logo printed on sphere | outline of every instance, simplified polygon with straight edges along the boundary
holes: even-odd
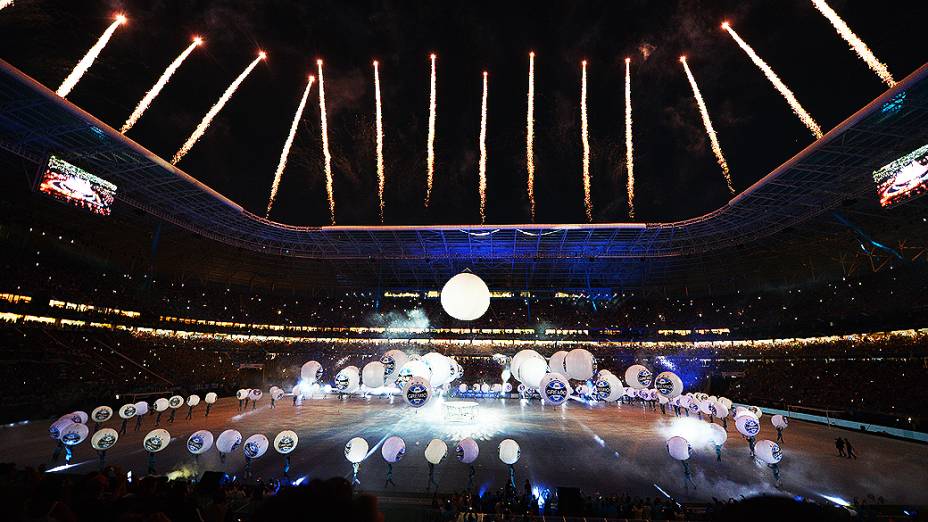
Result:
[[[260,449],[258,444],[254,442],[249,442],[245,444],[243,451],[246,457],[251,458],[255,458],[260,454]]]
[[[187,445],[188,450],[192,453],[197,453],[202,449],[204,445],[204,441],[201,436],[197,435],[192,437],[188,440]]]
[[[659,377],[655,383],[655,387],[662,395],[666,396],[670,395],[673,389],[674,385],[670,379],[666,377]]]
[[[606,398],[610,396],[611,392],[611,385],[607,380],[603,379],[596,382],[595,387],[595,393],[598,400],[606,400]]]
[[[283,452],[287,452],[292,450],[295,446],[295,442],[292,438],[288,436],[284,436],[279,439],[277,446],[279,451]]]
[[[155,452],[161,448],[163,443],[160,437],[152,437],[144,441],[144,447],[147,451],[151,452]]]
[[[116,442],[116,437],[110,434],[104,434],[97,442],[97,448],[100,450],[106,450],[113,446]]]
[[[421,384],[415,383],[408,387],[406,394],[407,399],[410,404],[414,406],[419,406],[425,403],[428,399],[428,388]]]
[[[567,390],[565,384],[559,380],[551,380],[545,387],[545,396],[552,404],[559,404],[567,399]]]
[[[646,369],[639,371],[637,378],[638,381],[642,386],[647,387],[651,385],[652,379],[652,372]]]

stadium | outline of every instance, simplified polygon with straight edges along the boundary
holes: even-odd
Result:
[[[0,350],[3,354],[0,414],[0,471],[6,518],[224,520],[719,520],[793,516],[802,519],[920,519],[925,513],[928,430],[928,198],[928,82],[928,67],[911,21],[874,29],[875,7],[814,0],[777,12],[769,6],[613,5],[593,1],[532,11],[481,5],[318,5],[217,2],[87,7],[51,0],[0,2],[0,180]],[[615,38],[605,20],[638,15],[632,36]]]

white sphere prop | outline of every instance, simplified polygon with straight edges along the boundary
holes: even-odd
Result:
[[[504,463],[508,465],[513,465],[518,461],[521,455],[520,445],[515,441],[511,439],[504,439],[499,446],[499,459]]]
[[[595,395],[597,399],[609,402],[617,401],[624,393],[624,388],[618,377],[610,373],[600,372],[600,377],[594,384]]]
[[[385,461],[392,464],[400,461],[404,457],[406,450],[406,445],[404,440],[398,436],[391,436],[385,440],[381,448],[381,453]]]
[[[86,424],[89,418],[89,416],[86,412],[78,410],[67,415],[71,418],[73,422],[80,424]]]
[[[731,400],[725,397],[718,397],[718,402],[724,406],[728,411],[732,410],[732,408],[733,404]]]
[[[216,440],[216,448],[221,453],[230,453],[239,447],[242,442],[242,437],[241,433],[233,429],[228,429],[223,431]]]
[[[396,349],[387,351],[380,359],[385,369],[384,375],[386,380],[394,380],[400,370],[407,361],[408,359],[407,355],[400,350],[394,350]]]
[[[218,399],[218,395],[214,392],[210,392],[205,395],[204,401],[208,404],[214,404]]]
[[[169,407],[175,409],[180,408],[184,404],[185,400],[182,396],[178,395],[174,395],[168,399]],[[261,390],[257,390],[259,394]]]
[[[430,380],[433,386],[438,387],[451,382],[455,378],[456,369],[451,359],[437,352],[430,352],[423,356],[421,361],[429,368]]]
[[[334,380],[335,386],[335,390],[340,393],[344,393],[348,394],[353,393],[360,387],[360,375],[356,366],[347,366],[339,371],[336,375]]]
[[[513,387],[511,383],[507,382],[503,385],[503,391],[506,393],[510,393],[513,391]]]
[[[246,458],[254,459],[259,458],[265,454],[269,446],[269,440],[264,434],[254,434],[245,441],[242,447],[243,452]]]
[[[548,370],[547,362],[542,358],[537,358],[531,357],[524,361],[520,367],[520,373],[522,382],[528,386],[534,388],[539,388],[543,377],[544,377]]]
[[[191,434],[186,443],[187,450],[192,454],[195,455],[203,454],[213,447],[214,437],[210,431],[206,430],[199,430]]]
[[[57,420],[51,424],[48,431],[51,438],[55,440],[60,440],[63,430],[74,422],[71,419],[66,417],[64,417]]]
[[[637,389],[641,389],[649,387],[652,381],[652,372],[647,368],[645,366],[636,364],[629,367],[625,373],[625,382],[630,386]]]
[[[129,403],[130,404],[125,404],[119,408],[118,413],[121,418],[125,420],[130,419],[135,416],[136,412],[136,408],[135,404]]]
[[[200,403],[201,399],[198,395],[194,394],[193,394],[188,397],[187,401],[187,405],[192,407],[196,406]]]
[[[706,415],[712,415],[711,404],[709,400],[698,401],[698,408],[700,413]]]
[[[719,418],[724,418],[728,417],[729,411],[721,402],[717,401],[712,401],[710,398],[709,404],[709,408],[712,416]]]
[[[285,455],[294,451],[298,445],[299,439],[298,435],[293,430],[284,430],[277,434],[273,442],[274,449],[279,453]]]
[[[425,450],[425,457],[428,462],[435,465],[439,464],[447,454],[448,449],[446,443],[439,439],[432,439],[427,446]]]
[[[412,377],[402,390],[402,395],[405,402],[410,406],[414,408],[418,408],[423,406],[428,402],[432,395],[432,387],[427,379],[420,377]]]
[[[458,387],[458,391],[461,393],[465,393],[466,392],[468,388],[467,384],[461,383]]]
[[[84,441],[89,434],[89,427],[85,424],[73,422],[62,430],[60,439],[63,444],[70,446],[75,446]]]
[[[236,391],[236,398],[241,401],[247,399],[249,394],[250,389],[240,389]]]
[[[165,449],[171,441],[171,436],[167,430],[159,428],[151,431],[143,438],[143,448],[150,453],[156,453]]]
[[[136,410],[136,416],[142,416],[146,415],[149,411],[149,404],[145,401],[140,401],[134,404]]]
[[[354,464],[360,463],[365,459],[369,449],[369,446],[366,440],[360,437],[355,437],[347,442],[344,449],[345,458],[350,462]]]
[[[662,395],[668,398],[672,398],[680,395],[683,390],[683,384],[681,378],[674,373],[669,371],[659,373],[654,380],[655,388]]]
[[[549,371],[559,373],[567,376],[567,370],[565,364],[565,360],[568,352],[564,351],[558,351],[553,354],[549,360]]]
[[[771,422],[774,427],[781,430],[788,428],[788,418],[782,415],[777,414],[771,417]]]
[[[411,359],[406,361],[398,371],[395,381],[399,388],[403,389],[412,377],[418,377],[431,381],[432,374],[428,366],[422,361],[418,359]]]
[[[440,298],[443,309],[453,318],[464,321],[472,321],[478,319],[485,314],[490,304],[490,291],[482,279],[476,275],[468,272],[464,272],[454,276],[446,282],[441,291]]]
[[[547,373],[541,381],[539,388],[541,396],[545,403],[557,406],[566,402],[573,391],[570,385],[567,377],[559,373]]]
[[[538,352],[528,349],[526,350],[522,350],[516,353],[512,358],[510,362],[510,370],[513,377],[519,382],[523,382],[520,372],[521,365],[527,360],[531,358],[536,358],[544,361],[544,359]]]
[[[692,449],[688,441],[684,438],[680,436],[673,436],[667,440],[667,448],[671,457],[677,460],[684,461],[688,460],[690,457]]]
[[[783,455],[779,445],[772,441],[768,440],[760,440],[755,445],[755,457],[766,464],[776,464],[780,462]]]
[[[170,407],[169,402],[167,398],[160,398],[154,401],[154,410],[157,412],[161,412],[165,411]]]
[[[286,393],[283,389],[277,388],[271,392],[271,394],[272,398],[276,401],[280,400],[284,397]]]
[[[303,364],[301,368],[301,379],[307,384],[311,384],[315,383],[321,379],[323,373],[323,369],[321,364],[314,359]]]
[[[713,444],[717,446],[723,445],[727,440],[727,431],[721,426],[717,424],[711,423],[709,426],[709,437]]]
[[[737,431],[746,437],[754,437],[760,432],[760,425],[758,420],[752,415],[743,415],[736,418],[735,421]]]
[[[372,361],[365,365],[362,370],[362,383],[368,388],[379,388],[383,386],[384,382],[385,366],[379,361]]]
[[[117,430],[110,428],[103,428],[92,435],[90,443],[92,448],[98,451],[106,451],[117,443],[119,436]]]
[[[114,413],[112,408],[108,406],[99,406],[92,410],[90,417],[96,422],[100,423],[104,422],[108,420],[112,417]]]
[[[455,446],[455,453],[458,460],[465,464],[472,464],[479,457],[479,447],[476,441],[471,438],[464,438]]]
[[[758,420],[762,418],[763,414],[763,412],[760,407],[754,406],[748,406],[748,408],[747,408]]]
[[[572,379],[584,381],[590,379],[596,371],[596,361],[592,353],[587,350],[578,348],[568,352],[564,364],[567,371],[567,375]]]

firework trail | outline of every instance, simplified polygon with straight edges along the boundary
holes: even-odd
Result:
[[[12,6],[14,4],[14,0],[0,0],[0,10],[4,9],[4,8]]]
[[[869,48],[849,27],[831,7],[827,4],[825,0],[812,0],[814,7],[826,17],[836,30],[841,37],[847,42],[856,53],[881,80],[890,88],[894,87],[896,83],[886,65],[877,59]]]
[[[124,134],[134,126],[168,82],[184,61],[191,54],[194,49],[202,43],[201,37],[195,37],[193,41],[165,70],[157,82],[147,94],[142,99],[120,130],[120,132]]]
[[[631,91],[630,70],[630,58],[625,58],[625,127],[626,149],[627,185],[627,191],[629,214],[630,219],[635,217],[634,200],[634,167],[633,156],[632,123]]]
[[[813,118],[801,105],[792,92],[781,80],[765,61],[759,57],[756,53],[733,29],[728,22],[724,22],[721,28],[727,31],[758,68],[760,68],[767,78],[773,85],[778,92],[785,98],[793,111],[802,122],[812,133],[816,139],[821,138],[823,133],[817,122]]]
[[[488,72],[483,71],[483,90],[481,108],[480,146],[479,177],[480,208],[481,224],[485,223],[486,214],[486,159],[487,155],[486,138],[487,114],[488,80]]]
[[[435,128],[437,107],[436,96],[436,55],[431,53],[430,58],[431,63],[430,84],[430,96],[427,147],[427,188],[425,200],[425,207],[429,207],[433,181],[435,155],[434,154]]]
[[[694,95],[705,128],[710,141],[711,148],[721,169],[729,191],[734,195],[735,191],[730,175],[729,167],[721,149],[715,130],[709,117],[708,110],[694,77],[687,63],[685,56],[681,56],[680,59]]]
[[[325,103],[325,97],[323,71],[323,62],[320,58],[317,63],[319,86],[319,102],[321,126],[323,155],[324,155],[324,170],[326,178],[326,188],[332,226],[336,224],[335,213],[335,206],[333,177],[331,167],[331,155],[329,149],[329,145],[327,127],[327,117]]]
[[[127,23],[127,18],[122,14],[118,14],[110,25],[98,40],[84,56],[66,78],[56,92],[63,98],[67,97],[80,80],[83,75],[87,72],[115,32],[118,27]]]
[[[376,147],[377,163],[378,185],[380,220],[382,224],[384,221],[384,209],[385,205],[384,200],[385,176],[384,168],[383,147],[383,136],[382,113],[380,82],[378,61],[373,61],[374,71],[375,94],[376,108]]]
[[[584,201],[586,217],[588,222],[592,222],[592,209],[590,175],[589,169],[590,155],[588,133],[587,104],[587,61],[583,59],[582,64],[581,91],[581,132],[582,154],[582,168],[584,195]]]
[[[535,172],[534,155],[534,63],[535,53],[530,51],[529,58],[528,98],[527,105],[526,140],[527,187],[527,191],[530,205],[531,222],[535,221],[534,173]]]
[[[308,97],[315,80],[314,76],[310,75],[305,89],[295,114],[276,169],[267,209],[266,217],[269,218],[272,207],[275,201],[282,175],[286,166],[290,150],[294,141],[298,126],[307,103]]]
[[[262,50],[259,54],[226,90],[217,102],[210,109],[195,129],[191,135],[173,157],[171,163],[175,165],[189,152],[199,139],[203,136],[213,120],[227,103],[238,88],[257,65],[266,58],[266,54]]]

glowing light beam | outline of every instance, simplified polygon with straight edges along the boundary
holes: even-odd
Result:
[[[275,201],[281,179],[286,166],[290,150],[294,141],[297,130],[309,96],[310,92],[315,80],[314,76],[310,75],[290,128],[289,133],[284,145],[275,173],[267,209],[266,217],[269,217],[273,205]]]
[[[373,61],[374,71],[375,96],[376,108],[376,151],[380,218],[382,224],[384,221],[384,213],[385,203],[384,198],[385,178],[383,148],[383,134],[382,111],[379,68],[378,61]]]
[[[167,84],[173,75],[192,52],[197,47],[202,43],[202,39],[196,36],[193,41],[165,70],[154,86],[146,94],[129,117],[120,130],[120,132],[124,134],[134,126]]]
[[[187,140],[177,152],[172,159],[172,164],[176,165],[193,147],[199,139],[203,136],[213,120],[231,98],[235,92],[257,65],[266,58],[266,54],[262,51],[228,87],[221,97],[210,109]]]
[[[329,148],[327,125],[323,71],[323,62],[320,58],[317,62],[319,89],[319,103],[321,126],[323,155],[324,157],[324,169],[326,180],[326,188],[332,226],[336,224],[334,190],[333,177],[331,167],[331,156]]]
[[[894,87],[896,83],[886,64],[877,59],[873,53],[869,48],[849,27],[831,7],[827,4],[825,0],[812,0],[814,7],[825,16],[843,39],[850,45],[852,49],[883,82],[890,88]]]
[[[431,68],[430,79],[430,95],[427,146],[427,183],[425,201],[425,208],[429,207],[433,183],[435,155],[434,153],[435,127],[437,113],[436,78],[436,61],[437,57],[434,53],[430,55]]]
[[[633,219],[635,217],[634,196],[634,170],[633,151],[632,128],[631,86],[630,73],[630,58],[625,58],[625,130],[626,152],[627,184],[627,195],[628,201],[629,217]]]
[[[582,173],[584,193],[584,204],[587,222],[592,222],[591,180],[590,177],[590,151],[588,133],[587,100],[587,61],[583,59],[582,64],[581,89],[581,97],[580,101],[581,109],[581,133],[582,155]]]
[[[534,72],[535,52],[529,52],[529,70],[527,104],[526,141],[527,192],[529,198],[531,221],[535,222],[534,172],[535,174],[534,153]]]
[[[710,141],[710,147],[715,156],[729,190],[731,194],[735,194],[735,190],[731,178],[728,164],[719,143],[718,138],[709,116],[707,107],[694,77],[689,67],[685,56],[681,56],[680,59],[689,82],[705,128]]]
[[[83,57],[63,82],[57,90],[56,93],[63,98],[67,97],[80,80],[83,75],[88,71],[113,35],[118,27],[127,23],[127,18],[122,14],[117,14],[111,24],[104,32],[98,40]]]
[[[479,144],[480,151],[479,170],[480,215],[481,219],[481,224],[485,223],[486,217],[486,188],[487,184],[486,175],[486,166],[487,152],[486,139],[487,117],[488,79],[488,72],[483,71],[483,90],[481,106],[481,120]]]
[[[811,115],[803,108],[793,93],[782,81],[771,68],[734,30],[728,22],[724,22],[721,27],[727,31],[758,68],[761,70],[777,91],[781,94],[790,106],[794,113],[810,131],[816,139],[821,138],[823,135],[821,128]]]

